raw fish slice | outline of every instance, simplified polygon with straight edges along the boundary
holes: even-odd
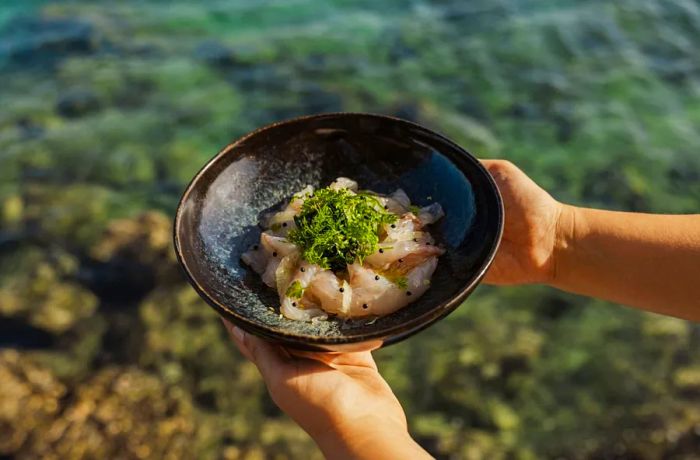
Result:
[[[408,208],[411,204],[410,199],[403,189],[399,188],[388,197],[395,201],[404,208]]]
[[[276,282],[276,272],[279,265],[280,265],[281,259],[280,257],[271,257],[261,277],[263,282],[268,286],[274,289],[277,289]]]
[[[256,249],[251,248],[249,251],[243,253],[241,256],[241,260],[246,264],[252,268],[258,275],[262,274],[265,270],[268,263],[268,257],[264,250],[259,247]]]
[[[328,315],[322,310],[318,308],[299,308],[294,306],[290,303],[284,302],[281,307],[281,312],[286,318],[299,321],[311,321],[316,318],[321,319],[327,319]]]
[[[307,306],[302,304],[303,292],[307,288],[314,277],[321,269],[318,265],[310,264],[303,260],[298,266],[291,278],[289,285],[285,289],[282,300],[280,310],[285,317],[297,320],[309,321],[314,318],[321,317],[327,317],[326,313],[321,310],[314,308],[302,308]],[[302,291],[302,297],[298,298],[289,297],[287,290],[295,283],[299,283],[299,286]]]
[[[389,289],[393,289],[397,286],[385,277],[369,267],[365,267],[358,263],[347,266],[350,279],[350,284],[353,294],[349,311],[347,316],[354,317],[366,316],[372,314],[369,309],[369,305],[373,305],[376,299],[380,297]]]
[[[365,258],[365,262],[370,265],[377,268],[384,268],[399,259],[405,258],[410,254],[415,254],[425,258],[443,254],[444,250],[432,244],[423,244],[412,240],[410,241],[401,241],[390,243],[381,243],[377,252]]]
[[[294,219],[298,211],[290,210],[285,210],[281,212],[273,214],[268,220],[268,225],[266,231],[266,233],[276,236],[285,237],[293,228],[297,228]]]
[[[422,208],[418,211],[418,218],[423,226],[431,224],[442,218],[445,214],[440,204],[438,203],[434,203],[430,205]]]
[[[349,316],[355,317],[371,315],[382,316],[392,313],[405,306],[425,293],[430,285],[430,279],[437,265],[437,257],[432,256],[411,270],[406,277],[407,287],[403,289],[372,269],[353,264],[348,267],[350,275],[350,284],[353,289],[353,300],[350,307]]]
[[[402,215],[408,211],[410,204],[410,200],[404,191],[399,188],[390,195],[386,196],[377,195],[376,197],[380,204],[385,209],[392,213],[399,215]]]
[[[305,188],[295,194],[292,198],[287,208],[292,210],[298,213],[301,209],[304,202],[309,196],[313,194],[314,190],[314,187],[308,184]]]
[[[301,310],[323,310],[318,299],[314,298],[306,293],[305,294],[301,303],[303,307]]]
[[[400,202],[390,197],[384,196],[376,196],[376,197],[380,204],[385,209],[390,212],[398,215],[402,215],[408,211],[407,206],[403,206]]]
[[[296,251],[282,258],[275,271],[275,284],[279,295],[280,303],[283,301],[285,293],[293,278],[298,266],[299,260],[298,252]]]
[[[329,188],[336,190],[343,189],[347,189],[353,192],[357,192],[358,188],[358,184],[357,182],[345,177],[337,177],[334,182],[330,184]]]
[[[281,258],[297,250],[297,246],[285,239],[287,238],[272,235],[264,231],[261,235],[261,245],[269,256]]]
[[[434,257],[434,255],[427,256],[423,253],[411,253],[404,257],[395,261],[384,268],[384,272],[396,277],[401,276],[405,276],[410,271],[425,261],[427,257]]]
[[[313,279],[308,289],[308,293],[310,297],[320,303],[321,308],[327,312],[337,314],[344,317],[348,312],[352,297],[352,290],[347,281],[339,279],[331,270],[325,270],[318,273]]]
[[[307,197],[313,194],[314,188],[308,184],[304,189],[294,194],[288,205],[280,211],[271,212],[264,215],[261,219],[261,225],[266,229],[270,229],[273,227],[281,227],[287,230],[280,233],[286,234],[292,228],[288,228],[294,223],[293,219],[301,210],[303,204]],[[284,223],[289,224],[285,227],[282,227]]]
[[[386,236],[383,241],[388,243],[391,242],[412,240],[416,237],[415,234],[420,231],[421,227],[422,227],[420,221],[411,213],[406,213],[398,220],[392,224],[385,224],[384,229],[386,233]]]
[[[430,233],[421,231],[414,233],[414,241],[416,242],[424,245],[429,243],[431,245],[435,243],[435,241]]]

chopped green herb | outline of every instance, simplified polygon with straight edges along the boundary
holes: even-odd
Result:
[[[279,223],[275,223],[271,225],[271,229],[274,231],[276,231],[280,230],[281,226],[281,224]]]
[[[410,205],[409,207],[409,211],[412,213],[417,215],[420,211],[421,208],[418,206],[414,205]]]
[[[285,296],[295,299],[301,299],[304,293],[304,289],[298,280],[293,282],[292,282],[286,291]]]
[[[397,286],[401,289],[406,289],[408,286],[408,281],[406,277],[400,277],[393,280]]]
[[[364,258],[377,250],[380,230],[384,224],[396,222],[397,216],[384,210],[375,196],[367,193],[353,193],[345,189],[334,190],[327,187],[316,191],[304,201],[300,214],[294,218],[297,228],[289,232],[288,239],[301,248],[303,258],[310,263],[315,264],[327,269],[339,270],[356,261],[362,262]]]

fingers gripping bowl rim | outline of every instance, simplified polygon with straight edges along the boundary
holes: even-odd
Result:
[[[480,282],[494,257],[503,231],[503,204],[495,182],[477,159],[449,139],[415,123],[387,116],[361,113],[332,113],[297,118],[268,125],[248,134],[225,147],[196,174],[184,192],[177,209],[174,228],[174,240],[176,255],[194,289],[223,317],[250,333],[299,349],[334,351],[369,349],[397,342],[435,323],[459,306]],[[432,286],[421,299],[405,308],[369,324],[331,320],[321,324],[302,324],[279,317],[275,296],[240,261],[240,256],[260,234],[257,223],[261,214],[270,210],[308,183],[317,187],[326,185],[337,176],[352,177],[369,189],[386,192],[402,187],[418,204],[442,203],[446,217],[436,225],[435,238],[447,249],[435,273]]]

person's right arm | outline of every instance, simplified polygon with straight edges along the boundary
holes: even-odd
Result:
[[[495,284],[545,283],[566,291],[599,298],[654,312],[700,322],[700,215],[659,215],[606,211],[574,207],[559,203],[510,162],[498,160],[484,160],[484,164],[494,177],[502,194],[506,211],[506,221],[502,244],[485,281]]]

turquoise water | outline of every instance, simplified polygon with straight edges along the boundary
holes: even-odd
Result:
[[[442,132],[480,157],[511,159],[560,200],[589,206],[650,212],[699,212],[700,196],[700,2],[689,0],[558,1],[336,1],[130,1],[0,2],[0,317],[0,454],[23,459],[51,454],[63,458],[130,456],[196,458],[312,458],[319,455],[310,440],[272,405],[254,369],[233,351],[217,319],[184,282],[170,250],[171,217],[182,188],[201,165],[230,140],[263,124],[299,115],[327,111],[369,111],[401,116]],[[497,289],[481,286],[471,299],[446,320],[409,341],[376,353],[382,370],[406,407],[414,436],[438,458],[688,458],[700,448],[700,361],[696,354],[700,329],[686,322],[650,315],[540,287]]]

